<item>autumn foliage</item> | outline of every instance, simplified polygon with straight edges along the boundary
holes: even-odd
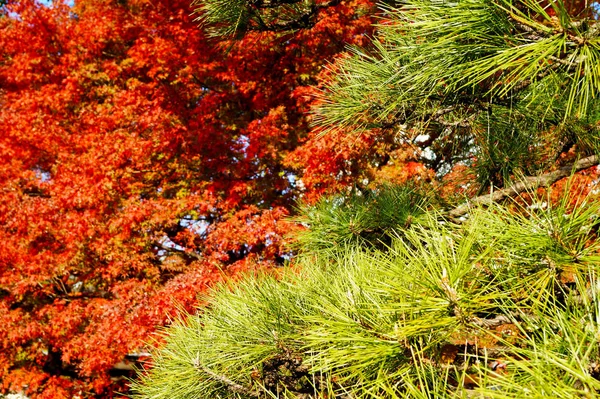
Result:
[[[367,0],[348,1],[320,11],[314,27],[290,32],[248,34],[238,43],[208,39],[193,18],[188,0],[78,0],[72,5],[55,1],[49,7],[33,0],[9,1],[0,10],[0,361],[0,393],[23,391],[36,398],[109,397],[122,388],[113,368],[128,355],[143,354],[157,327],[167,324],[180,308],[190,311],[198,304],[197,295],[210,286],[241,271],[282,265],[287,255],[283,237],[290,228],[284,220],[301,194],[310,200],[322,192],[346,186],[383,156],[384,143],[374,144],[375,137],[339,138],[344,144],[335,150],[334,138],[322,138],[310,132],[306,118],[308,84],[314,84],[325,63],[351,43],[362,44],[371,28],[372,3]]]

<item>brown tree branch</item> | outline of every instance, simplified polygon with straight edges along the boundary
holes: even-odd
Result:
[[[326,2],[313,4],[307,11],[297,16],[295,19],[283,22],[276,22],[255,27],[251,27],[249,30],[281,32],[310,28],[317,22],[314,19],[320,10],[341,4],[341,0],[331,0]],[[294,0],[285,0],[281,1],[273,1],[265,2],[263,1],[252,3],[257,9],[272,8],[277,7],[283,4],[293,4],[299,2]]]
[[[449,211],[446,215],[451,219],[456,219],[469,213],[474,205],[489,205],[519,194],[527,190],[533,190],[542,187],[547,187],[559,180],[574,173],[591,167],[597,165],[600,161],[599,157],[594,155],[580,160],[572,164],[566,165],[555,171],[551,172],[535,177],[526,177],[521,181],[509,187],[495,191],[490,194],[481,195],[470,200],[468,202]]]

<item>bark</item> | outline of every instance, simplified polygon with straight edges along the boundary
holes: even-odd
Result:
[[[574,163],[566,165],[556,170],[536,177],[532,176],[526,177],[519,182],[509,187],[495,191],[489,194],[482,195],[469,200],[468,202],[449,211],[446,215],[451,219],[457,219],[469,213],[473,206],[482,205],[489,205],[517,195],[527,190],[534,190],[540,187],[548,187],[557,181],[574,173],[591,167],[597,165],[600,161],[599,157],[594,155],[580,160]]]

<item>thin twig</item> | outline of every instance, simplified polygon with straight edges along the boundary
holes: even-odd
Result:
[[[253,390],[243,386],[237,383],[222,375],[217,374],[211,370],[201,364],[199,359],[197,357],[193,362],[194,367],[211,377],[211,378],[220,382],[224,385],[231,391],[235,393],[240,393],[252,397],[258,398],[260,397],[259,393]]]
[[[463,313],[458,303],[459,300],[457,291],[450,285],[445,267],[442,272],[441,283],[442,288],[453,308],[454,315],[459,319],[463,319]]]
[[[193,259],[202,260],[204,259],[201,254],[199,254],[195,252],[187,250],[183,248],[179,249],[180,248],[165,245],[162,243],[157,241],[153,243],[155,245],[163,250],[164,250],[168,252],[174,252]]]
[[[492,319],[488,319],[475,317],[471,317],[469,320],[470,323],[476,326],[486,328],[496,327],[502,325],[514,323],[512,319],[504,315],[497,315]]]
[[[533,190],[542,187],[547,187],[559,180],[576,172],[598,165],[600,159],[594,155],[580,160],[572,164],[566,165],[555,171],[544,174],[537,177],[532,176],[523,178],[523,180],[507,188],[501,189],[489,194],[482,195],[469,200],[468,202],[449,211],[446,215],[451,219],[457,219],[469,213],[474,205],[489,205],[517,195],[527,190]]]

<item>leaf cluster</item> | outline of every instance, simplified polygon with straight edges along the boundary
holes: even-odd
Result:
[[[552,206],[540,203],[510,211],[502,206],[474,210],[469,221],[460,225],[438,222],[439,215],[431,210],[409,225],[396,225],[388,249],[349,243],[333,254],[317,252],[300,258],[301,270],[290,270],[279,279],[268,276],[249,276],[236,284],[223,285],[212,294],[209,307],[169,330],[165,347],[154,356],[154,367],[135,387],[139,398],[513,398],[558,398],[593,397],[600,392],[600,356],[597,339],[600,329],[598,265],[600,245],[597,240],[600,206],[598,198],[588,197],[574,204],[568,197]]]
[[[347,247],[352,245],[378,247],[389,243],[390,235],[399,226],[407,226],[423,215],[429,200],[426,194],[415,187],[392,185],[384,185],[376,188],[354,191],[350,196],[339,196],[322,198],[317,204],[300,206],[299,215],[295,221],[308,228],[297,234],[297,241],[300,248],[311,252],[334,253],[339,250],[344,251]]]

